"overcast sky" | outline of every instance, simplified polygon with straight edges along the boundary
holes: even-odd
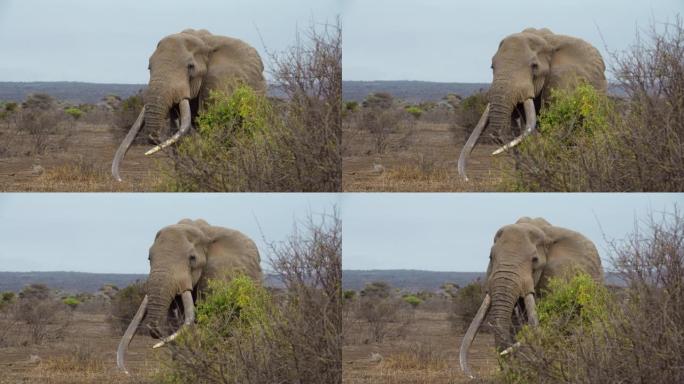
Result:
[[[580,37],[594,44],[608,60],[604,44],[612,51],[626,49],[634,40],[636,30],[648,27],[650,21],[673,21],[677,13],[684,14],[684,0],[562,0],[550,1],[528,0],[491,0],[469,1],[437,0],[344,0],[342,8],[343,22],[343,79],[348,80],[418,80],[448,82],[491,82],[491,59],[503,37],[530,27],[547,27],[556,33]]]
[[[502,226],[513,223],[522,216],[543,217],[552,224],[581,232],[595,243],[602,258],[607,256],[607,245],[603,238],[603,234],[610,239],[622,239],[634,229],[635,217],[643,219],[650,209],[656,212],[665,210],[672,211],[675,202],[681,210],[684,203],[684,194],[588,194],[541,194],[492,193],[410,194],[343,194],[341,207],[343,227],[343,269],[413,269],[443,271],[485,271],[494,234]]]
[[[77,81],[107,83],[148,83],[148,59],[162,37],[188,28],[207,29],[213,33],[240,38],[255,47],[266,63],[264,44],[269,51],[281,51],[294,43],[297,29],[306,29],[312,19],[318,22],[334,22],[339,12],[339,0],[196,0],[190,1],[160,0],[0,0],[0,81]]]
[[[149,267],[147,259],[148,251],[158,230],[185,218],[203,218],[213,225],[228,227],[243,232],[255,241],[262,255],[262,267],[267,268],[264,238],[269,242],[285,240],[292,231],[294,222],[306,219],[308,213],[331,213],[336,200],[336,194],[297,194],[293,193],[275,194],[244,193],[232,194],[131,194],[127,193],[97,194],[59,194],[37,193],[9,194],[0,194],[0,271],[70,271],[112,273],[149,273]]]

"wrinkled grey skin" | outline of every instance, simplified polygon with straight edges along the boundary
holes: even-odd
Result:
[[[154,334],[159,335],[163,333],[168,314],[174,299],[184,291],[191,290],[195,299],[198,292],[204,289],[209,279],[227,279],[240,272],[260,283],[262,277],[259,253],[253,241],[238,231],[220,227],[210,226],[206,221],[185,219],[176,224],[162,228],[157,234],[154,242],[149,251],[150,273],[147,282],[149,301],[146,319]]]
[[[516,348],[513,340],[516,329],[526,321],[532,326],[538,325],[535,299],[547,286],[549,279],[557,277],[570,277],[579,272],[585,272],[598,282],[603,283],[603,272],[600,259],[595,245],[587,238],[580,233],[567,229],[553,226],[543,219],[522,217],[515,224],[504,226],[496,232],[490,254],[490,262],[487,270],[486,293],[481,306],[471,323],[461,343],[459,360],[461,368],[468,377],[474,377],[468,365],[468,351],[482,323],[487,319],[494,333],[496,347],[502,354],[509,353]]]
[[[493,80],[489,92],[491,107],[489,128],[498,131],[511,126],[511,119],[515,116],[523,117],[521,105],[527,99],[534,99],[538,111],[551,95],[551,89],[566,89],[575,87],[579,81],[585,81],[598,90],[605,91],[607,87],[604,62],[598,50],[586,41],[574,37],[554,34],[548,29],[527,28],[523,32],[510,35],[502,40],[496,53],[492,59]]]
[[[263,74],[264,67],[258,52],[252,47],[241,40],[224,36],[214,35],[205,30],[187,29],[181,32],[164,37],[158,44],[156,49],[149,59],[150,80],[144,98],[145,105],[141,123],[152,133],[159,134],[171,125],[171,121],[180,116],[179,105],[183,100],[188,100],[192,117],[196,116],[212,90],[220,90],[230,94],[237,84],[242,83],[248,85],[258,93],[265,94],[266,84]],[[124,139],[115,156],[112,168],[113,176],[120,181],[118,169],[133,139],[140,129],[135,123],[129,133],[132,137]]]
[[[149,252],[150,273],[147,282],[147,295],[139,309],[142,322],[149,327],[153,337],[159,338],[172,332],[177,329],[182,315],[187,321],[188,315],[194,319],[194,302],[207,285],[209,279],[229,280],[238,274],[242,274],[261,284],[262,278],[259,253],[254,242],[242,233],[235,230],[210,225],[204,220],[183,219],[177,223],[163,228],[157,233]],[[138,325],[134,319],[121,341],[117,355],[117,365],[125,371],[124,359],[128,345],[133,337]],[[184,293],[191,292],[192,298],[190,306],[186,309],[181,297]]]
[[[597,281],[603,282],[603,272],[598,252],[594,244],[580,233],[567,229],[553,226],[542,218],[531,219],[523,216],[514,224],[503,227],[496,233],[490,255],[490,260],[487,272],[486,288],[491,297],[492,301],[489,311],[489,319],[494,328],[496,346],[502,350],[512,344],[511,324],[514,307],[528,293],[538,294],[545,288],[549,278],[562,276],[579,270],[587,273]]]
[[[480,129],[475,129],[461,151],[458,168],[460,176],[466,179],[465,170],[468,157],[482,131],[488,129],[493,132],[505,132],[512,129],[517,136],[518,124],[522,127],[534,129],[535,121],[528,122],[524,107],[525,100],[533,101],[534,109],[531,115],[535,117],[549,100],[552,89],[572,89],[580,83],[588,83],[601,92],[606,92],[605,64],[599,51],[589,43],[579,38],[556,34],[545,28],[540,29],[528,28],[519,33],[511,34],[502,40],[492,60],[493,81],[488,92],[489,104],[488,113],[483,114]]]

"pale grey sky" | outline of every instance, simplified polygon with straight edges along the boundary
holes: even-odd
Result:
[[[491,59],[503,37],[530,27],[547,27],[556,33],[572,35],[582,38],[597,46],[608,62],[604,41],[610,51],[626,49],[634,40],[636,30],[647,28],[651,20],[672,22],[677,13],[684,14],[684,2],[680,0],[562,0],[549,1],[529,0],[490,0],[468,1],[440,0],[344,0],[342,8],[344,54],[343,59],[343,79],[348,80],[417,80],[447,82],[491,82]]]
[[[263,238],[270,242],[284,240],[291,234],[295,220],[302,221],[310,214],[331,213],[337,198],[335,194],[255,193],[220,194],[152,194],[108,193],[82,194],[24,193],[18,194],[2,193],[0,200],[0,271],[70,271],[112,273],[149,273],[148,251],[158,230],[167,225],[173,224],[184,218],[203,218],[211,224],[236,229],[251,237],[256,243],[262,255],[262,265],[265,269],[267,252]]]
[[[339,13],[339,0],[197,0],[191,1],[161,0],[0,0],[0,81],[76,81],[106,83],[148,83],[148,59],[162,37],[188,28],[207,29],[213,33],[240,38],[256,48],[267,63],[264,46],[270,51],[281,51],[294,43],[297,30],[306,30],[310,22],[334,22]]]
[[[340,206],[343,229],[343,269],[413,269],[443,271],[485,271],[493,236],[500,227],[513,223],[522,216],[543,217],[552,224],[581,232],[595,243],[603,259],[608,254],[603,234],[610,239],[622,239],[634,229],[635,217],[644,219],[650,208],[655,212],[673,209],[674,203],[681,209],[684,204],[684,194],[631,193],[617,194],[569,194],[463,193],[438,194],[434,193],[411,194],[390,193],[386,194],[344,194]]]

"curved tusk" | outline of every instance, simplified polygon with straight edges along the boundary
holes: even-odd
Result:
[[[127,152],[140,129],[143,123],[144,117],[145,108],[144,105],[138,117],[129,131],[120,145],[115,154],[112,164],[112,176],[118,181],[122,181],[122,180],[119,174],[119,166],[124,157]]]
[[[191,124],[191,114],[190,107],[188,99],[184,99],[179,103],[181,122],[181,128],[170,138],[164,141],[164,142],[145,152],[145,155],[150,155],[155,153],[175,143],[185,134],[189,131]]]
[[[459,357],[460,365],[463,372],[470,378],[474,378],[471,372],[467,362],[469,348],[471,346],[491,303],[491,298],[489,294],[486,294],[480,307],[476,315],[472,321],[462,341]]]
[[[172,341],[175,340],[184,328],[194,323],[195,315],[194,304],[191,291],[184,291],[182,295],[182,302],[183,302],[185,318],[184,323],[178,330],[171,335],[164,338],[159,342],[155,344],[152,348],[154,349],[159,348]]]
[[[129,345],[146,311],[148,301],[148,297],[149,296],[145,295],[139,308],[128,327],[121,340],[118,347],[117,352],[117,367],[127,374],[129,373],[125,366],[125,355],[127,351]]]
[[[466,163],[469,156],[484,128],[487,124],[489,116],[490,104],[488,103],[481,117],[461,151],[458,162],[458,172],[461,177],[466,181],[468,181],[465,171]]]
[[[536,305],[535,300],[534,293],[529,293],[525,296],[524,301],[526,310],[529,323],[533,328],[539,325],[538,317],[536,311]]]
[[[536,112],[533,99],[527,99],[524,103],[524,108],[526,119],[526,127],[523,133],[507,144],[499,148],[492,153],[492,155],[497,155],[509,149],[514,147],[520,143],[523,139],[531,134],[535,131],[536,125]]]

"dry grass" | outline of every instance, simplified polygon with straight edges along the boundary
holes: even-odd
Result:
[[[464,376],[458,367],[458,350],[463,333],[459,329],[454,330],[448,319],[449,302],[443,302],[438,311],[429,311],[419,308],[411,313],[411,309],[403,308],[393,321],[389,323],[387,333],[382,342],[378,343],[372,342],[371,331],[367,322],[350,313],[345,308],[344,325],[345,336],[343,350],[343,382],[351,384],[380,383],[407,384],[440,383],[460,383],[473,382]],[[471,351],[472,361],[476,371],[488,378],[497,368],[492,335],[478,335]]]
[[[64,335],[61,339],[50,336],[41,345],[29,344],[25,342],[29,336],[30,327],[23,322],[13,323],[12,317],[0,316],[0,328],[10,327],[12,331],[0,347],[0,383],[25,383],[29,384],[38,383],[70,384],[75,383],[153,383],[163,362],[168,358],[167,351],[154,351],[150,348],[153,342],[148,336],[140,335],[132,342],[128,360],[132,375],[127,376],[116,370],[115,353],[120,336],[113,333],[106,321],[106,313],[83,313],[77,309],[68,325],[64,330]]]
[[[45,150],[40,155],[33,152],[35,141],[31,132],[19,131],[14,123],[0,125],[0,191],[13,192],[48,192],[71,191],[77,192],[104,191],[156,191],[164,189],[164,185],[160,183],[159,169],[168,165],[163,157],[152,158],[144,156],[144,152],[149,149],[147,145],[135,145],[130,149],[122,169],[123,183],[113,180],[110,173],[112,159],[118,144],[108,124],[93,124],[89,119],[83,118],[65,130],[60,130],[43,137]]]
[[[490,157],[491,152],[496,148],[492,145],[479,145],[475,149],[470,159],[468,173],[471,180],[466,183],[459,178],[456,171],[456,163],[461,142],[454,139],[455,131],[462,132],[462,128],[456,127],[451,123],[419,121],[400,122],[397,127],[383,137],[384,152],[379,155],[376,150],[377,137],[374,133],[355,126],[355,118],[349,116],[343,132],[343,190],[350,192],[375,192],[379,191],[400,192],[494,191],[500,189],[503,171],[511,167],[511,159],[504,157]],[[406,119],[416,120],[407,114]]]

